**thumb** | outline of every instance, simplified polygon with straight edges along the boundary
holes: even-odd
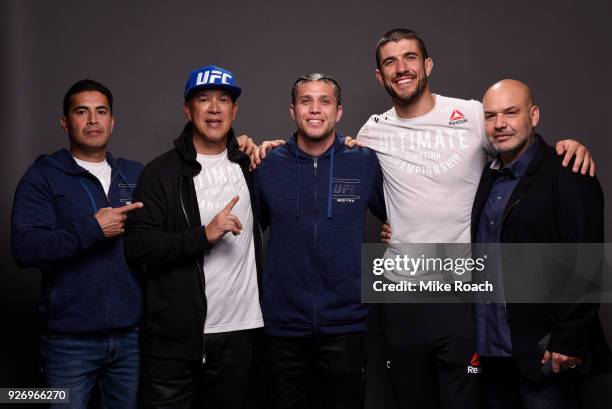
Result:
[[[103,207],[98,210],[96,214],[107,212],[110,210],[111,211],[114,209],[111,207]]]
[[[566,150],[566,149],[565,145],[561,142],[560,142],[556,144],[555,147],[557,154],[559,155],[563,154]]]
[[[543,359],[541,361],[542,364],[546,364],[551,358],[551,354],[547,349],[544,354]]]

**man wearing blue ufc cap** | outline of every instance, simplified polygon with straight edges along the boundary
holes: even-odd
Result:
[[[241,92],[231,72],[215,66],[207,66],[191,72],[186,84],[184,110],[188,122],[174,143],[174,148],[146,165],[134,196],[144,204],[145,211],[135,211],[128,220],[126,238],[126,252],[129,259],[145,267],[144,289],[145,309],[142,327],[141,399],[145,408],[171,407],[176,408],[204,407],[243,408],[254,368],[256,342],[263,323],[259,302],[257,272],[260,250],[260,230],[252,208],[252,187],[248,156],[240,151],[232,127],[237,111],[237,99]]]

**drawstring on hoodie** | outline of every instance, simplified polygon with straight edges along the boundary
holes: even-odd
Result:
[[[94,214],[97,213],[98,210],[96,205],[92,194],[90,190],[86,185],[82,179],[77,175],[75,176],[88,195]]]
[[[328,190],[328,200],[327,217],[328,219],[332,217],[332,189],[333,179],[334,159],[335,153],[333,144],[330,153],[330,167],[329,171]]]
[[[96,214],[99,208],[97,207],[91,191],[79,175],[80,174],[74,174],[74,175],[87,194],[94,214]],[[132,197],[134,192],[132,186],[128,182],[127,178],[125,176],[120,170],[115,168],[111,165],[111,161],[108,161],[111,166],[111,169],[116,171],[132,194]],[[63,167],[58,161],[51,157],[47,155],[46,159],[58,166],[58,167],[63,168]]]
[[[87,194],[94,213],[95,214],[98,210],[95,201],[91,192],[84,182],[78,175],[79,174],[73,174],[84,189]],[[53,158],[47,154],[46,159],[47,160],[51,162],[59,168],[64,169],[63,165]]]
[[[86,191],[93,209],[95,215],[97,213],[98,209],[96,205],[92,194],[90,190],[82,179],[79,175],[75,175],[81,185],[85,190]],[[128,182],[127,178],[125,176],[120,170],[116,169],[113,169],[111,166],[111,169],[116,171],[118,175],[123,181],[124,183],[130,191],[130,192],[133,197],[134,192],[132,187]]]
[[[335,148],[332,144],[330,152],[330,162],[328,180],[328,186],[327,209],[327,219],[332,218],[333,213],[332,209],[333,177]],[[300,215],[299,210],[300,198],[301,176],[299,166],[299,151],[298,149],[295,150],[296,166],[297,177],[296,200],[296,218],[299,218]]]

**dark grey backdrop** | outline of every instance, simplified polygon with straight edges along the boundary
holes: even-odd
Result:
[[[213,63],[233,70],[244,91],[235,128],[258,139],[285,138],[293,129],[287,110],[291,82],[304,72],[321,71],[335,75],[344,88],[345,115],[338,129],[353,135],[370,114],[388,109],[390,101],[373,77],[376,38],[389,29],[399,26],[415,29],[425,38],[435,66],[430,84],[436,93],[465,98],[480,98],[487,85],[508,76],[530,83],[543,110],[540,130],[550,141],[562,137],[577,137],[586,143],[597,158],[599,178],[609,196],[612,191],[609,100],[612,89],[610,48],[612,7],[608,1],[527,1],[499,2],[491,0],[450,2],[440,1],[270,1],[258,3],[187,1],[47,1],[5,0],[0,4],[1,84],[2,173],[4,182],[0,196],[2,283],[0,288],[1,314],[0,386],[31,386],[36,378],[37,345],[34,306],[39,293],[39,272],[16,268],[9,254],[9,222],[13,191],[19,178],[37,155],[66,146],[66,137],[58,126],[62,96],[71,82],[88,76],[109,85],[115,96],[117,122],[110,149],[117,154],[146,162],[168,148],[184,122],[180,100],[187,73],[195,67]],[[370,341],[370,359],[368,407],[389,407],[376,335]],[[589,382],[588,407],[609,407],[612,397],[610,377]],[[603,307],[608,337],[612,332],[610,304]],[[612,215],[608,207],[606,229],[608,239],[612,235]],[[369,235],[374,240],[376,225],[371,223]],[[378,328],[375,312],[370,326]]]

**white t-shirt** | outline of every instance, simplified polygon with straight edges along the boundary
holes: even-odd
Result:
[[[382,114],[371,116],[359,132],[358,139],[377,153],[384,175],[384,187],[388,218],[392,229],[392,243],[470,243],[470,231],[471,209],[482,171],[487,161],[487,153],[494,154],[494,150],[487,140],[484,128],[484,117],[481,103],[473,100],[464,100],[435,95],[435,105],[431,111],[420,117],[409,119],[398,118],[394,108]]]
[[[202,166],[202,171],[194,177],[194,181],[202,225],[207,225],[235,196],[239,196],[239,200],[231,211],[240,221],[243,227],[241,234],[234,236],[231,232],[224,235],[220,241],[209,251],[204,254],[204,267],[207,303],[208,307],[204,333],[218,333],[256,328],[264,326],[259,301],[253,232],[253,217],[248,187],[239,165],[230,161],[227,156],[227,149],[217,155],[197,155],[197,160]]]
[[[74,159],[79,166],[87,170],[99,180],[103,188],[107,197],[109,191],[111,180],[112,170],[106,159],[101,162],[89,162],[81,160],[73,156]]]

